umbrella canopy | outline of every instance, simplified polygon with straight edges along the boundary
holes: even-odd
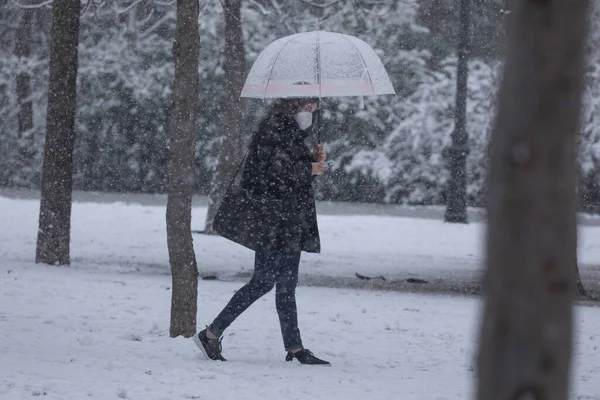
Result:
[[[394,88],[380,59],[373,49],[365,42],[353,36],[324,31],[314,31],[292,35],[276,40],[260,53],[249,72],[240,97],[259,98],[329,97],[348,96],[365,96],[395,94]]]

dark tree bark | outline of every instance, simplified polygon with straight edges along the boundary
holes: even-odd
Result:
[[[575,147],[581,111],[587,0],[537,1],[512,2],[512,12],[509,16],[507,57],[499,97],[499,106],[492,138],[492,150],[488,207],[486,295],[478,361],[478,399],[493,400],[529,399],[564,400],[569,398],[569,379],[572,343],[572,301],[575,288],[574,272],[576,257],[576,178]]]
[[[19,106],[18,120],[19,130],[19,139],[25,139],[31,136],[31,131],[33,127],[33,102],[31,98],[30,77],[28,72],[21,72],[16,79],[16,88]],[[31,44],[32,28],[34,13],[34,9],[25,8],[21,10],[16,35],[14,53],[18,58],[29,58],[31,51]],[[33,147],[25,145],[20,156],[28,158]]]
[[[429,33],[432,38],[447,38],[452,36],[449,21],[453,20],[453,13],[454,1],[442,0],[421,0],[418,9],[418,21],[429,30]],[[445,40],[432,40],[430,45],[432,50],[431,58],[432,64],[437,64],[445,58],[448,46]]]
[[[200,41],[198,24],[199,8],[198,0],[177,0],[177,15],[176,30],[173,48],[173,54],[175,65],[173,89],[173,106],[169,142],[169,177],[168,198],[166,214],[168,249],[172,276],[172,294],[170,332],[171,337],[183,336],[190,337],[195,334],[196,328],[198,273],[191,232],[191,219],[192,197],[195,175],[195,133],[197,128],[198,74]]]
[[[52,40],[49,71],[49,85],[46,137],[44,153],[39,223],[36,254],[36,262],[51,264],[70,264],[70,226],[72,189],[73,151],[75,137],[76,83],[78,64],[79,23],[81,2],[77,0],[54,0],[53,6]]]
[[[576,285],[576,291],[577,295],[581,297],[586,298],[588,297],[588,293],[585,288],[581,279],[581,278],[578,265],[577,256],[574,262],[574,278]]]
[[[576,180],[578,189],[577,192],[578,193],[577,200],[577,210],[580,211],[582,210],[582,205],[584,200],[582,197],[582,187],[585,187],[582,179],[583,173],[580,162],[578,161],[579,157],[579,153],[580,143],[577,143],[576,146],[577,151],[575,152],[576,166],[577,179]],[[574,273],[576,285],[576,291],[577,295],[584,298],[588,298],[589,295],[583,284],[579,270],[578,258],[576,253],[576,258],[574,262]]]
[[[242,101],[240,96],[245,76],[245,57],[241,21],[241,0],[224,0],[225,30],[225,74],[227,81],[227,108],[223,144],[219,155],[218,166],[214,176],[209,197],[208,209],[205,227],[205,234],[215,234],[213,227],[214,218],[228,186],[237,168],[237,164],[241,159],[243,151],[243,139],[242,134],[243,114]]]
[[[469,46],[469,18],[470,0],[460,0],[460,29],[458,51],[457,80],[456,87],[455,112],[454,116],[455,122],[455,127],[451,136],[452,144],[448,152],[450,172],[450,177],[447,198],[447,206],[445,214],[445,221],[455,223],[468,223],[466,199],[466,158],[469,151],[467,142],[468,137],[466,117]]]

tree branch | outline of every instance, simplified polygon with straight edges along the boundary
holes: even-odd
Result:
[[[255,0],[249,0],[248,2],[250,6],[256,6],[259,10],[259,11],[263,16],[267,16],[271,14],[272,12],[267,9],[261,4],[259,3]]]
[[[140,3],[144,0],[134,0],[132,3],[124,8],[118,9],[115,10],[117,14],[122,14],[126,13],[130,11]]]
[[[9,29],[13,29],[14,30],[18,28],[18,24],[11,24],[7,22],[1,21],[0,22],[0,27],[4,27]]]
[[[157,21],[150,27],[147,30],[143,31],[141,37],[143,38],[147,37],[155,30],[161,26],[165,22],[173,19],[173,15],[170,13],[166,13],[165,16],[164,16]]]
[[[12,3],[17,7],[25,9],[35,9],[40,8],[51,5],[53,2],[53,0],[44,0],[39,3],[29,4],[23,4],[18,0],[12,0]]]
[[[299,0],[303,3],[313,7],[320,8],[328,8],[338,3],[340,3],[341,0],[334,0],[328,4],[317,4],[309,0]]]
[[[176,4],[176,0],[166,1],[165,2],[156,0],[154,2],[154,4],[160,5],[158,6],[170,7]]]

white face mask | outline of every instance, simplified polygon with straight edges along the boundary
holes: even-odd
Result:
[[[295,115],[295,119],[297,122],[301,130],[305,130],[312,125],[312,113],[310,112],[302,111],[304,112],[299,112]]]

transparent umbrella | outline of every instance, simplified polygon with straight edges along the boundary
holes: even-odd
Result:
[[[395,94],[393,86],[379,57],[369,45],[356,37],[337,33],[317,30],[310,32],[295,34],[276,40],[261,52],[251,68],[242,91],[241,97],[266,99],[271,98],[364,96]]]

